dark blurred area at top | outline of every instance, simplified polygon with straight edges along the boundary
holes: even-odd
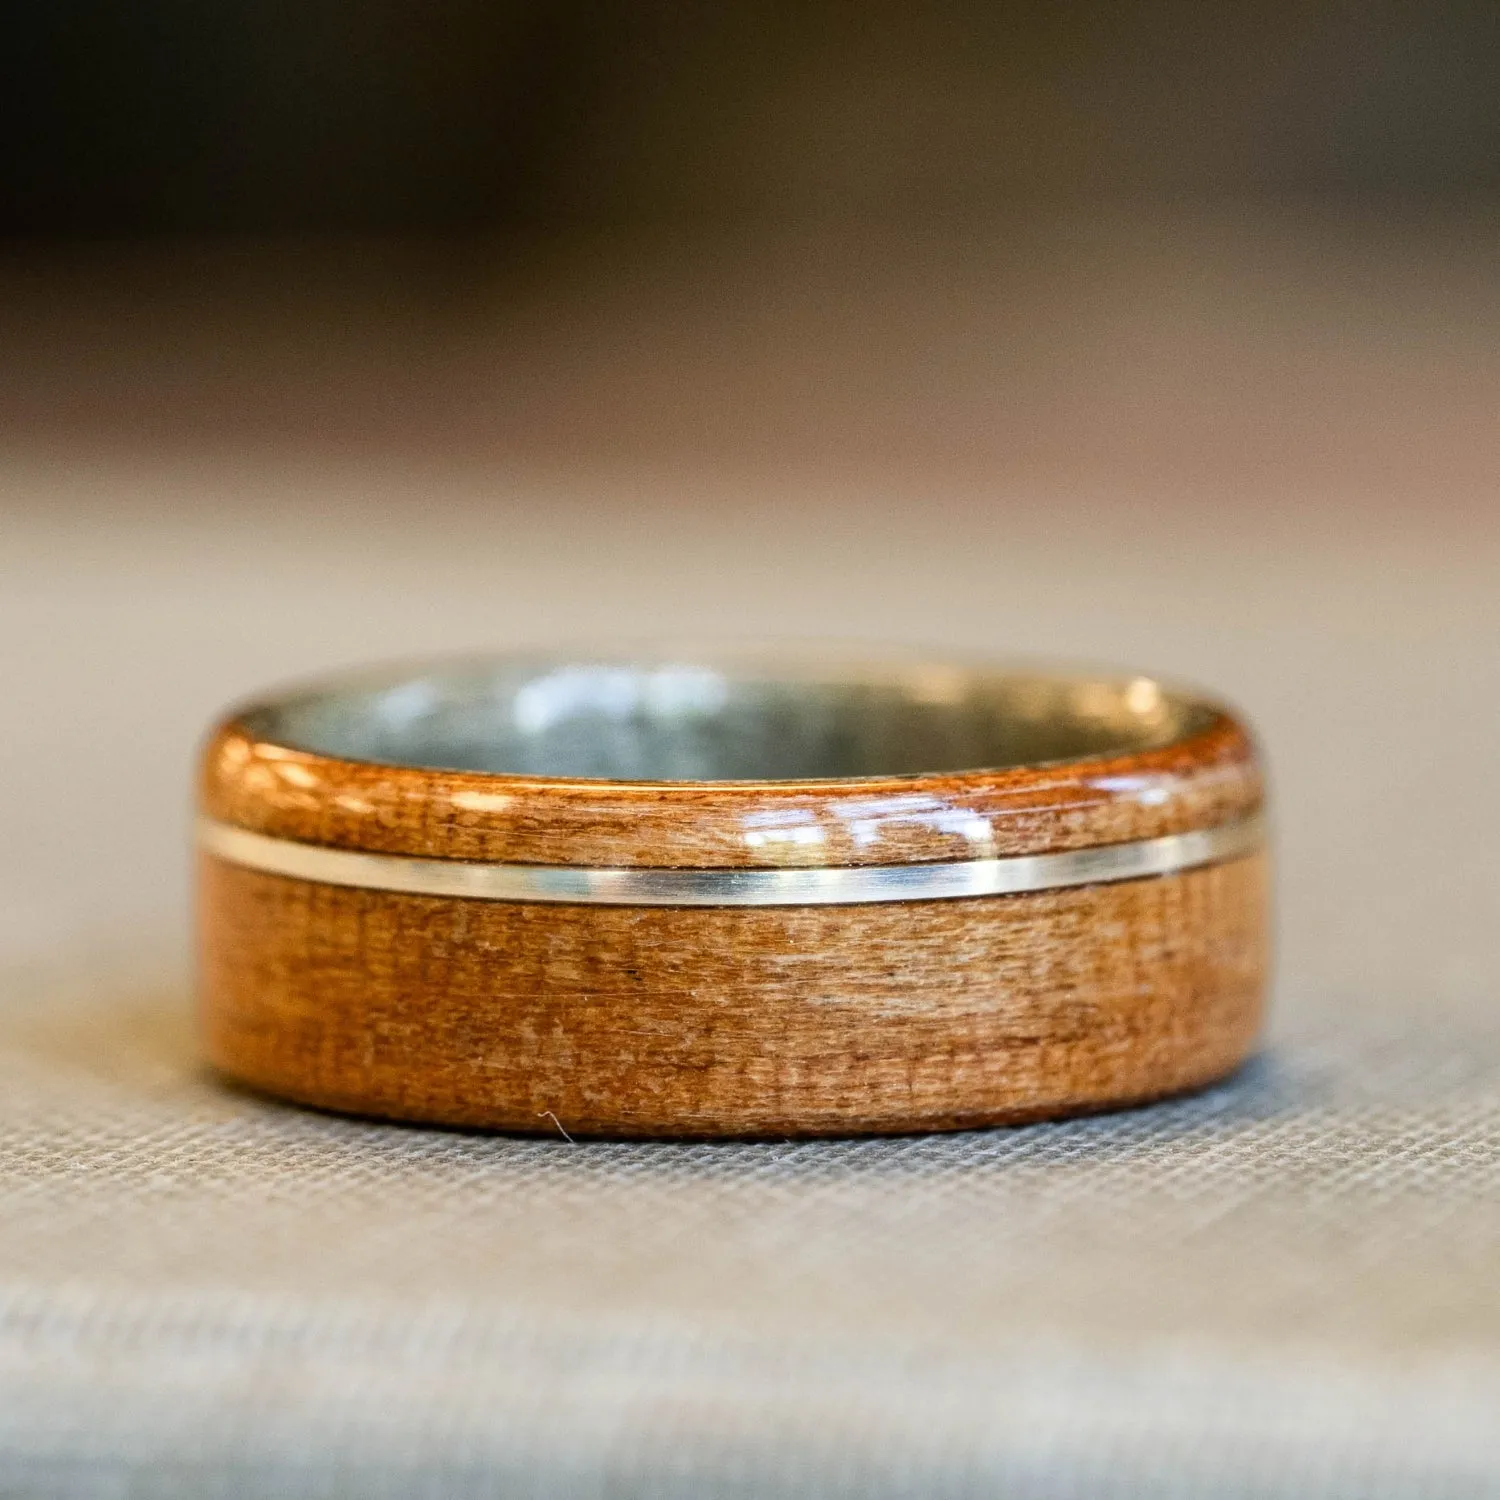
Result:
[[[1461,3],[1112,3],[1108,0],[911,4],[822,0],[601,3],[531,0],[8,0],[0,8],[0,232],[14,237],[232,231],[428,230],[753,219],[903,217],[975,213],[1019,199],[1330,193],[1447,197],[1489,196],[1500,184],[1500,8],[1490,0]]]

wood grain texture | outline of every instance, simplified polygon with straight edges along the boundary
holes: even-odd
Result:
[[[212,1060],[229,1075],[288,1098],[348,1111],[474,1126],[671,1136],[797,1134],[954,1128],[1105,1108],[1201,1085],[1236,1067],[1253,1043],[1265,988],[1266,860],[1258,855],[1157,877],[999,897],[751,907],[569,904],[403,893],[254,870],[203,852],[200,927],[204,1027]],[[425,756],[490,755],[519,720],[495,695],[531,681],[578,686],[567,670],[530,678],[501,663],[479,675],[417,678],[418,699],[338,696],[293,700],[333,707],[317,722],[264,705],[222,725],[205,748],[199,806],[212,820],[272,838],[379,855],[550,866],[722,870],[889,865],[1063,852],[1219,827],[1261,807],[1262,779],[1251,736],[1229,712],[1181,700],[1175,741],[1135,731],[1167,702],[1146,682],[1138,717],[1123,686],[1085,678],[1041,680],[1039,701],[1064,716],[1093,702],[1133,748],[1047,759],[1044,747],[1100,743],[1084,729],[1032,739],[1039,762],[978,771],[775,780],[632,780],[435,769]],[[876,720],[838,719],[836,692],[818,683],[717,723],[722,764],[778,764],[778,735],[796,732],[804,701],[820,747],[807,766],[879,764],[881,736],[904,724],[939,757],[952,755],[965,715],[911,717],[924,698],[873,698]],[[1005,704],[1003,677],[941,673],[967,703]],[[545,755],[512,745],[494,765],[555,765],[578,750],[563,738]],[[617,719],[588,720],[588,751],[611,746]],[[842,733],[875,746],[871,759],[832,752]],[[669,717],[656,725],[685,743],[688,732]],[[627,734],[615,764],[636,763]]]
[[[615,782],[482,774],[350,761],[264,742],[233,719],[215,732],[203,756],[199,803],[210,817],[274,837],[382,853],[525,864],[713,868],[883,864],[1042,853],[1155,837],[1228,822],[1259,807],[1264,789],[1254,747],[1245,728],[1222,713],[1202,732],[1160,749],[1046,766],[929,776],[778,782]]]
[[[322,1107],[401,1118],[534,1131],[683,1136],[839,1133],[950,1128],[1025,1120],[1135,1102],[1206,1084],[1232,1070],[1250,1050],[1260,1020],[1266,958],[1266,861],[1260,856],[1154,879],[998,898],[821,908],[681,909],[524,905],[343,889],[259,874],[204,856],[200,873],[203,1019],[211,1059],[229,1075],[270,1092]]]

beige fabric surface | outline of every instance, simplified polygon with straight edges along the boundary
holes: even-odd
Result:
[[[608,295],[533,289],[396,314],[369,292],[356,337],[335,294],[299,302],[270,274],[245,313],[181,293],[9,280],[0,486],[0,1496],[1479,1496],[1500,1492],[1500,534],[1494,246],[1472,234],[1377,245],[1368,232],[1281,239],[1202,224],[1108,259],[1066,237],[1054,255],[870,276],[852,292],[810,252],[682,283],[642,273]],[[1117,660],[1212,683],[1243,703],[1263,730],[1275,774],[1282,958],[1266,1050],[1242,1076],[1200,1097],[1090,1121],[940,1137],[794,1144],[585,1144],[411,1129],[316,1115],[228,1089],[200,1067],[189,1014],[185,853],[192,740],[223,700],[286,674],[371,657],[586,635],[836,635]]]

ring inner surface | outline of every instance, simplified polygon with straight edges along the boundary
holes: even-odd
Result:
[[[730,781],[864,779],[1036,765],[1152,750],[1207,728],[1215,713],[1144,678],[1115,681],[915,666],[881,671],[802,673],[670,662],[648,663],[507,661],[308,693],[255,709],[242,717],[247,729],[264,740],[322,755],[392,765],[498,774],[624,781]]]

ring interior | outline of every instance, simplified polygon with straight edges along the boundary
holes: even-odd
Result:
[[[869,670],[720,667],[687,660],[639,663],[508,659],[397,679],[359,682],[287,698],[247,712],[241,720],[256,737],[288,747],[354,761],[493,774],[627,781],[734,781],[865,779],[1019,767],[1137,753],[1166,745],[1207,728],[1215,711],[1142,678],[1120,680],[983,671],[936,665]]]

